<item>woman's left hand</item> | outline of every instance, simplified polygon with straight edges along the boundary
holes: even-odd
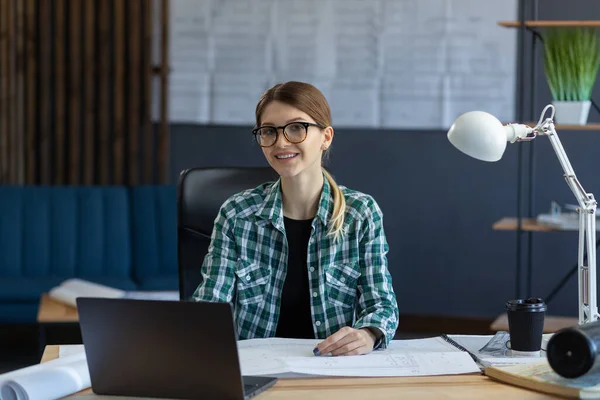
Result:
[[[356,329],[349,327],[345,327],[331,335],[323,341],[317,345],[313,351],[314,355],[325,355],[330,353],[334,356],[340,356],[357,355],[370,353],[373,349],[375,341],[375,335],[367,328]]]

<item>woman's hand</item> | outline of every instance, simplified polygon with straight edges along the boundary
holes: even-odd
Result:
[[[355,329],[350,327],[344,327],[317,345],[313,351],[314,355],[325,355],[330,353],[334,356],[342,356],[366,354],[372,352],[376,339],[375,334],[371,332],[368,328]]]

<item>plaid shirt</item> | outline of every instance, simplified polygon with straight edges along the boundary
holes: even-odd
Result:
[[[341,187],[347,205],[344,224],[345,234],[336,242],[327,235],[328,223],[333,207],[333,201],[329,182],[325,179],[308,246],[307,263],[311,296],[311,311],[315,338],[324,339],[345,326],[378,328],[385,334],[378,347],[385,348],[395,333],[398,323],[398,307],[387,265],[388,245],[384,233],[381,210],[371,196]],[[223,204],[215,221],[210,245],[202,266],[203,281],[194,293],[194,300],[199,301],[228,302],[233,304],[236,324],[239,339],[271,337],[275,335],[288,260],[288,247],[283,219],[281,190],[279,180],[234,195]]]

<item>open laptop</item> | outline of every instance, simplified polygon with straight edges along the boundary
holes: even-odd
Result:
[[[248,399],[260,393],[275,383],[278,378],[241,376],[232,308],[229,303],[187,302],[152,300],[95,298],[77,298],[80,326],[93,390],[96,394],[181,399],[228,399],[235,400]]]

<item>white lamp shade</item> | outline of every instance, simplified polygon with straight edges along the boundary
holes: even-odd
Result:
[[[457,149],[470,156],[480,160],[491,162],[500,160],[507,146],[507,138],[506,129],[499,120],[492,115],[488,113],[480,111],[471,111],[463,114],[457,118],[450,128],[447,135],[449,140]]]

